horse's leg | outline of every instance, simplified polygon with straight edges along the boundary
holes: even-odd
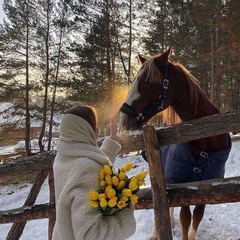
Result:
[[[180,220],[182,227],[182,240],[188,240],[188,233],[189,227],[191,223],[191,214],[190,207],[188,206],[182,206],[180,212]]]
[[[158,240],[156,231],[156,227],[155,220],[153,222],[153,230],[152,235],[150,239],[151,240]]]
[[[191,230],[189,232],[189,240],[194,240],[196,239],[196,235],[198,227],[203,217],[205,208],[205,204],[200,204],[202,205],[196,205],[193,212],[193,221]]]
[[[170,218],[171,226],[172,230],[175,226],[174,215],[174,208],[172,207],[170,207],[169,210]],[[155,221],[154,220],[153,228],[153,232],[151,237],[150,240],[157,240],[157,236],[156,229]]]
[[[171,226],[172,230],[175,226],[174,212],[174,207],[170,207],[169,210],[170,218]]]

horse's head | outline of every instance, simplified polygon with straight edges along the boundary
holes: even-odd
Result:
[[[122,127],[127,130],[135,130],[141,128],[143,124],[150,120],[155,114],[162,111],[169,106],[170,102],[169,94],[168,65],[168,60],[170,52],[170,47],[165,53],[151,57],[152,58],[146,59],[139,55],[139,60],[142,65],[134,79],[129,93],[125,102],[121,108],[120,118],[120,122]]]

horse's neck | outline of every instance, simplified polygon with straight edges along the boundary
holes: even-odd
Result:
[[[176,104],[175,110],[183,122],[210,115],[217,114],[220,112],[219,109],[214,106],[206,97],[202,92],[199,92],[197,105],[195,107],[191,106],[189,102],[186,105],[186,102],[180,103],[181,99],[179,99],[178,104]],[[223,134],[221,135],[204,138],[191,141],[190,143],[197,148],[203,151],[210,152],[219,150],[228,147],[228,139],[227,134]]]

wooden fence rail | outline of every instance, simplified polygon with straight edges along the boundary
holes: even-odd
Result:
[[[157,133],[158,141],[161,146],[168,145],[176,143],[180,143],[198,139],[217,135],[229,132],[240,132],[240,111],[234,111],[230,112],[217,114],[196,119],[186,122],[179,123],[174,125],[162,127],[157,129]],[[138,131],[131,135],[127,134],[123,134],[117,139],[122,146],[122,153],[126,153],[141,150],[145,148],[142,132]]]
[[[51,151],[0,165],[0,179],[20,172],[25,173],[36,172],[40,172],[40,176],[45,177],[46,173],[50,173],[49,183],[50,189],[50,199],[48,204],[34,205],[36,196],[39,191],[33,188],[32,189],[23,207],[5,211],[0,211],[0,223],[14,223],[15,229],[11,229],[7,239],[18,240],[25,225],[26,221],[41,218],[50,218],[49,233],[49,240],[51,235],[55,218],[55,209],[53,192],[54,188],[53,178],[51,170],[56,153],[55,151]],[[169,206],[193,205],[199,203],[208,203],[213,204],[231,202],[236,202],[240,201],[240,177],[234,177],[236,178],[217,179],[209,181],[205,181],[183,184],[175,184],[167,185],[167,194],[169,202]],[[240,111],[233,111],[233,112],[218,114],[162,128],[157,130],[157,137],[159,145],[166,145],[188,141],[229,132],[240,132]],[[122,144],[122,153],[126,153],[141,150],[145,148],[142,131],[131,135],[123,134],[117,139]],[[152,188],[144,188],[139,191],[139,203],[136,205],[136,209],[146,209],[153,208]],[[16,229],[21,228],[20,234]],[[38,176],[38,178],[43,179]]]
[[[186,205],[193,205],[201,203],[206,204],[217,204],[231,202],[240,202],[240,177],[231,177],[233,178],[218,179],[203,181],[189,183],[179,184],[167,184],[167,192],[169,199],[169,206],[174,207],[182,206]],[[48,218],[52,216],[55,212],[55,205],[53,201],[49,203],[36,205],[26,206],[14,209],[4,211],[0,211],[0,224],[8,223],[12,223],[23,222],[27,220],[34,220],[44,218]],[[146,187],[139,190],[138,194],[139,198],[139,202],[135,206],[136,210],[149,209],[153,209],[152,194],[152,190],[150,187]]]

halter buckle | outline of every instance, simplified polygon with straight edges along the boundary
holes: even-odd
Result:
[[[193,173],[194,172],[198,174],[201,174],[201,169],[200,169],[196,167],[194,167],[193,169]]]
[[[164,104],[163,101],[159,107],[158,106],[158,111],[163,111],[164,109]]]
[[[136,117],[138,121],[142,121],[145,117],[141,114],[143,113],[138,113],[140,114]]]
[[[204,158],[208,158],[208,153],[207,153],[203,151],[201,151],[200,154],[200,156]]]
[[[165,78],[163,81],[163,87],[165,90],[168,89],[169,84],[169,80]]]

